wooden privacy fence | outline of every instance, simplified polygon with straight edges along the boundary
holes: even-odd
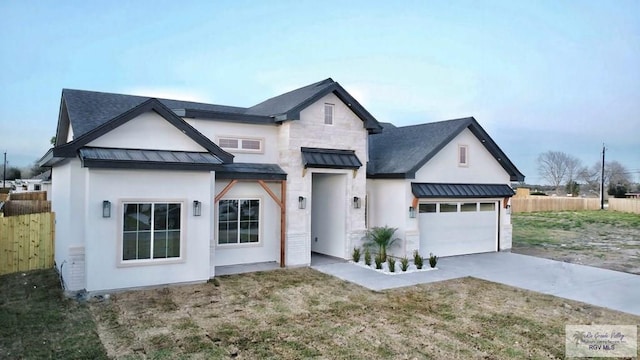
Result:
[[[600,200],[596,198],[582,198],[560,197],[535,197],[517,198],[515,197],[511,199],[511,209],[513,213],[524,212],[559,211],[571,211],[592,210],[596,210],[600,209]]]
[[[33,200],[46,201],[47,199],[47,192],[45,191],[39,191],[35,192],[31,191],[32,192],[12,193],[10,195],[10,200]]]
[[[13,195],[11,199],[4,204],[3,212],[5,217],[16,216],[20,215],[42,213],[51,212],[51,202],[44,200],[13,200]]]
[[[616,211],[633,213],[640,214],[640,199],[631,199],[613,198],[609,198],[608,203],[608,209]]]
[[[39,269],[45,269],[53,267],[54,261],[55,214],[50,212],[0,218],[0,275],[9,273]]]

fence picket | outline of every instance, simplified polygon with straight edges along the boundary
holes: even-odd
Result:
[[[55,213],[38,213],[0,218],[0,275],[9,273],[39,269],[44,269],[53,267],[54,259],[54,237],[55,233],[53,224],[55,217]]]

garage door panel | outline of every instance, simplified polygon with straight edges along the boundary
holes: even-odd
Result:
[[[492,211],[441,212],[420,213],[419,217],[421,253],[425,255],[432,253],[438,256],[447,256],[497,251],[497,206],[494,206]],[[484,206],[485,210],[491,208]]]

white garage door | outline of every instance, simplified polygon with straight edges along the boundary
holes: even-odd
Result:
[[[430,253],[439,256],[447,256],[497,251],[498,245],[498,212],[499,201],[471,201],[465,202],[459,201],[450,202],[419,203],[420,251],[424,257]]]

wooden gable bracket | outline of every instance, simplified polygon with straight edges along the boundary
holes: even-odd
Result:
[[[353,169],[353,176],[354,180],[356,178],[358,169]]]
[[[307,168],[305,166],[302,171],[302,177],[306,177],[305,176],[307,172]]]

